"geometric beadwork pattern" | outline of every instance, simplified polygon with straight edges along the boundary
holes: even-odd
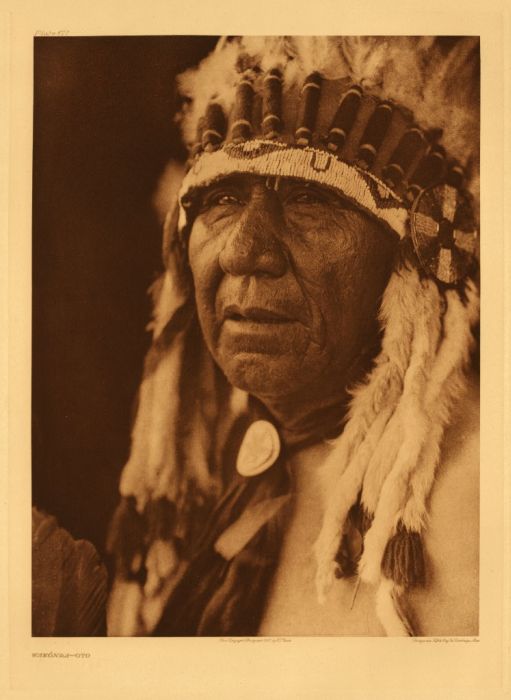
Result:
[[[389,227],[402,239],[408,232],[407,224],[409,211],[406,205],[386,184],[370,173],[354,165],[342,161],[332,153],[313,147],[298,147],[280,142],[261,139],[253,139],[240,143],[230,143],[215,151],[202,153],[193,163],[183,181],[180,193],[180,204],[196,189],[207,186],[224,177],[237,173],[301,179],[316,183],[335,190]]]
[[[442,184],[423,190],[414,201],[410,214],[410,225],[413,243],[419,261],[424,271],[445,284],[454,285],[463,279],[473,264],[478,244],[478,234],[473,213],[470,195],[447,184]]]

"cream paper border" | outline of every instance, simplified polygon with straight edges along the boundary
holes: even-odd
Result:
[[[1,298],[1,387],[8,385],[8,413],[3,391],[0,401],[2,467],[8,461],[9,470],[2,468],[0,527],[4,564],[1,585],[3,593],[0,697],[33,698],[335,698],[483,699],[506,697],[509,690],[509,479],[504,470],[505,445],[509,446],[509,372],[504,361],[504,340],[510,341],[508,318],[510,278],[509,203],[504,221],[504,150],[509,157],[509,136],[504,136],[504,109],[509,129],[510,30],[506,0],[443,0],[378,2],[367,0],[319,0],[315,2],[272,0],[231,3],[226,0],[146,0],[140,3],[93,0],[83,4],[45,0],[1,0],[0,51],[2,90],[0,146]],[[227,641],[212,639],[32,639],[30,633],[30,431],[32,71],[32,36],[37,32],[66,32],[71,35],[188,34],[472,34],[481,36],[482,65],[482,254],[483,274],[482,325],[481,574],[480,637],[475,639],[292,638]],[[32,652],[89,653],[89,658],[32,658]],[[510,185],[508,157],[505,184]]]

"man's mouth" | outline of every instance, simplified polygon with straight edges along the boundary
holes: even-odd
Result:
[[[230,305],[225,308],[223,315],[224,321],[227,320],[250,323],[271,324],[293,323],[296,319],[290,317],[281,311],[265,307],[254,306],[246,307],[240,307],[237,305]]]

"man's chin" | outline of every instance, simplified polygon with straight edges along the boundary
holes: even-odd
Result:
[[[311,346],[308,333],[302,324],[293,322],[286,324],[228,324],[224,324],[217,347],[216,360],[231,384],[258,397],[281,397],[293,394],[312,379],[314,365],[309,361],[309,372],[305,366]]]
[[[264,353],[243,351],[230,356],[226,362],[221,362],[220,365],[229,382],[233,385],[257,397],[283,397],[295,393],[305,378],[304,368],[288,355],[273,355]]]
[[[296,321],[284,322],[256,322],[244,319],[239,320],[229,319],[222,323],[219,341],[219,350],[226,358],[239,354],[272,356],[284,356],[294,352],[299,353],[305,352],[309,339],[308,331],[304,325]]]

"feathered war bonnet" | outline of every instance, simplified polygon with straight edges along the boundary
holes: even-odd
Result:
[[[166,270],[154,288],[153,342],[146,361],[132,437],[131,455],[120,480],[121,502],[112,522],[110,545],[118,566],[110,603],[110,630],[115,634],[145,634],[156,626],[168,597],[185,570],[200,527],[226,487],[221,454],[228,432],[247,406],[246,394],[228,385],[206,350],[197,322],[186,252],[187,233],[193,221],[193,193],[229,173],[249,173],[272,177],[294,177],[325,185],[352,201],[400,239],[401,254],[383,296],[380,314],[382,348],[364,382],[353,388],[348,420],[328,458],[337,474],[314,549],[317,562],[316,589],[321,600],[336,576],[343,574],[343,540],[355,511],[365,540],[357,571],[362,580],[377,585],[376,612],[388,635],[411,634],[398,599],[405,588],[425,583],[421,533],[427,521],[427,505],[439,459],[441,441],[454,403],[462,393],[473,340],[471,330],[479,315],[476,283],[479,120],[479,47],[477,38],[440,41],[434,38],[382,37],[225,38],[198,67],[179,76],[179,87],[186,100],[181,118],[182,134],[191,155],[175,189],[177,202],[166,219],[164,251]]]

